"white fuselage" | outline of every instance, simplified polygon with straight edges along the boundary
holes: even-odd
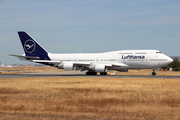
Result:
[[[32,62],[48,65],[56,67],[60,69],[69,70],[74,70],[87,71],[85,75],[97,75],[97,73],[100,73],[100,75],[107,75],[107,71],[110,70],[116,70],[122,72],[127,72],[129,68],[130,69],[149,69],[153,68],[153,72],[152,75],[156,75],[155,70],[156,68],[164,66],[170,64],[173,60],[169,57],[161,53],[160,51],[156,50],[125,50],[108,52],[100,53],[90,53],[68,54],[55,54],[47,52],[43,47],[24,31],[18,31],[18,34],[24,50],[25,54],[21,56],[19,55],[10,55],[17,57],[21,60],[28,60]]]
[[[48,53],[49,58],[53,61],[64,61],[76,63],[77,62],[97,64],[110,64],[114,63],[117,64],[122,63],[128,66],[120,66],[122,67],[113,66],[108,68],[109,70],[113,69],[112,70],[131,69],[145,69],[156,68],[164,66],[170,64],[173,60],[169,57],[163,54],[157,50],[123,50],[121,51],[117,51],[101,53],[88,53],[70,54],[56,54]]]

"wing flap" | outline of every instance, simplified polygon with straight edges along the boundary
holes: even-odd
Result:
[[[63,61],[58,61],[44,60],[33,60],[33,62],[38,62],[36,63],[40,62],[43,63],[41,62],[51,63],[55,63],[55,64],[59,63],[60,65],[61,62],[66,63],[73,63],[77,65],[90,65],[92,63],[86,62],[77,62],[71,61],[73,62],[67,61],[69,62]]]
[[[122,63],[113,63],[112,66],[117,67],[130,67],[126,64]]]

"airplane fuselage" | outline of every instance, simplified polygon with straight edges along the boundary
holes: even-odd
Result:
[[[115,67],[111,67],[107,68],[110,70],[111,69],[119,70],[124,69],[148,69],[160,67],[164,66],[172,62],[171,58],[170,58],[157,50],[123,50],[121,51],[117,51],[101,53],[88,53],[70,54],[54,54],[50,53],[48,54],[49,58],[53,61],[58,61],[77,62],[89,62],[93,64],[102,64],[123,63],[129,66]]]
[[[18,32],[25,54],[21,56],[17,55],[10,55],[17,57],[22,60],[28,60],[32,62],[39,63],[56,67],[60,69],[69,70],[79,70],[83,71],[87,70],[87,75],[97,75],[97,71],[98,72],[102,75],[107,75],[107,71],[110,70],[115,70],[119,71],[126,72],[130,69],[153,69],[153,71],[152,75],[156,74],[154,70],[156,68],[164,66],[170,64],[173,60],[169,57],[161,53],[160,51],[156,50],[125,50],[108,52],[100,53],[90,53],[68,54],[55,54],[47,52],[46,50],[24,31],[19,31],[21,32]]]

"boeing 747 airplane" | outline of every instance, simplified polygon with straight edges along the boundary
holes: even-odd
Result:
[[[98,71],[101,75],[107,75],[107,71],[110,70],[116,70],[122,72],[128,72],[128,69],[153,69],[152,76],[156,75],[155,70],[155,69],[169,64],[173,61],[171,58],[157,50],[124,50],[108,52],[100,53],[90,53],[68,54],[56,54],[47,52],[43,47],[25,32],[21,30],[18,34],[22,44],[25,54],[21,55],[10,55],[17,57],[21,60],[27,60],[32,62],[39,63],[56,67],[60,69],[69,70],[83,71],[87,71],[85,75],[97,75]]]

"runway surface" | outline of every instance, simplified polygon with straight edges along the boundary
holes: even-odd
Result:
[[[28,78],[43,77],[93,77],[91,78],[96,77],[104,77],[109,78],[107,77],[112,78],[169,78],[180,79],[180,76],[164,76],[156,75],[158,76],[144,75],[108,75],[104,76],[100,75],[85,75],[85,73],[81,72],[72,71],[68,72],[62,71],[64,72],[46,72],[30,73],[26,73],[10,74],[0,74],[0,78]]]

